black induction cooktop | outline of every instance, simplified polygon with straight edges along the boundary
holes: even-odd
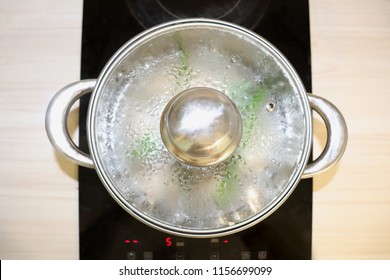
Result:
[[[312,218],[312,179],[302,180],[289,198],[278,210],[265,220],[249,229],[225,237],[196,239],[179,237],[158,231],[147,226],[135,219],[122,209],[109,195],[100,181],[94,169],[79,167],[79,219],[80,241],[80,259],[254,259],[311,259]],[[82,40],[81,79],[97,78],[104,65],[117,49],[137,34],[150,27],[160,23],[175,19],[193,17],[215,18],[235,23],[251,29],[274,44],[287,58],[293,65],[302,79],[307,91],[311,93],[311,62],[308,0],[210,0],[206,1],[142,0],[84,0]],[[88,151],[85,125],[89,96],[84,96],[80,103],[80,146],[84,151]]]

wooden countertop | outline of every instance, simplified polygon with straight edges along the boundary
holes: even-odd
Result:
[[[55,153],[46,136],[44,126],[45,110],[54,93],[68,83],[79,80],[82,12],[82,0],[57,1],[53,0],[0,1],[0,259],[78,259],[78,197],[77,167]],[[340,108],[347,120],[349,131],[349,143],[344,157],[336,167],[314,179],[313,259],[390,259],[390,36],[390,2],[385,0],[363,1],[311,0],[310,4],[313,84],[313,93],[325,96]],[[315,154],[319,153],[325,138],[324,125],[315,117]],[[77,124],[77,108],[70,116],[71,130],[75,132]]]

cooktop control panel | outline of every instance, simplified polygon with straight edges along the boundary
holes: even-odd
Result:
[[[240,259],[244,260],[257,259],[262,260],[267,259],[267,249],[261,246],[257,248],[243,248],[237,242],[237,240],[226,237],[216,238],[190,240],[183,238],[168,235],[161,239],[156,239],[155,242],[146,242],[141,239],[133,238],[123,239],[123,258],[129,260],[134,260],[173,259],[181,260],[190,259],[208,259],[212,260],[227,259]],[[198,249],[202,247],[202,251]]]

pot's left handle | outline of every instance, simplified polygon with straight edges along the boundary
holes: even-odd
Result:
[[[70,84],[58,91],[51,101],[47,109],[45,122],[47,135],[53,146],[61,153],[79,165],[90,168],[94,168],[94,164],[91,156],[85,153],[78,148],[72,140],[67,129],[67,121],[69,112],[73,104],[82,96],[93,91],[96,84],[96,79],[90,80],[83,80]]]

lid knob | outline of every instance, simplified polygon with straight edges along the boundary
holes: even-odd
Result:
[[[163,111],[160,123],[160,132],[164,144],[171,154],[180,161],[189,165],[198,166],[210,166],[221,162],[230,156],[237,147],[240,141],[242,133],[242,119],[239,110],[230,98],[217,90],[205,87],[196,87],[184,91],[178,94],[171,99]]]

